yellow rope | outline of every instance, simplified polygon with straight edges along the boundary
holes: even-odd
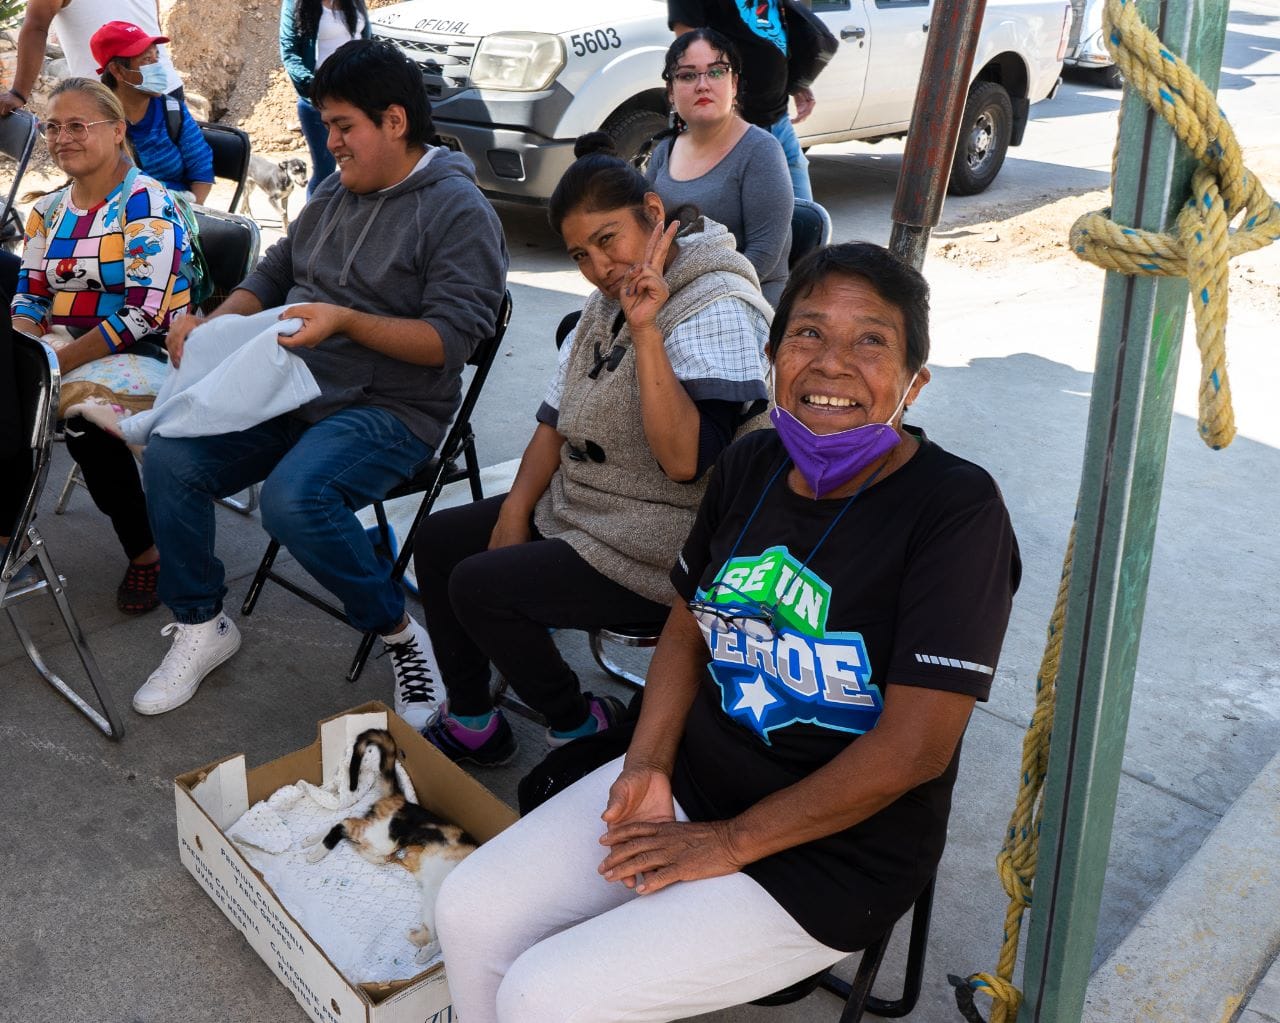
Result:
[[[1115,224],[1104,210],[1084,215],[1071,227],[1070,244],[1080,257],[1121,274],[1188,277],[1202,362],[1198,432],[1214,450],[1229,445],[1235,433],[1226,365],[1225,338],[1230,257],[1263,247],[1280,237],[1280,208],[1243,163],[1239,145],[1212,92],[1184,62],[1164,48],[1157,36],[1143,23],[1133,0],[1107,0],[1103,20],[1111,54],[1128,82],[1168,122],[1200,163],[1192,178],[1192,196],[1178,216],[1173,234],[1161,234]],[[974,974],[966,979],[968,987],[993,997],[991,1023],[1012,1023],[1023,995],[1012,981],[1024,912],[1031,903],[1043,809],[1043,785],[1046,775],[1075,538],[1074,525],[1069,536],[1059,588],[1037,681],[1035,708],[1023,744],[1019,791],[997,863],[998,874],[1009,899],[997,972]],[[1242,216],[1242,226],[1232,231],[1230,223]]]
[[[1074,524],[1069,537],[1056,601],[1049,625],[1045,649],[1037,676],[1035,708],[1023,742],[1020,783],[1017,799],[997,862],[997,869],[1004,889],[1010,900],[1006,915],[1001,953],[995,974],[979,973],[968,977],[969,986],[993,996],[994,1001],[991,1023],[1004,1023],[1015,1018],[1022,993],[1012,984],[1023,914],[1030,905],[1037,858],[1042,811],[1041,795],[1047,770],[1063,631],[1074,549],[1075,529]]]
[[[1235,433],[1226,360],[1225,337],[1228,308],[1229,258],[1263,247],[1280,237],[1280,208],[1244,164],[1236,137],[1212,92],[1181,59],[1169,52],[1143,22],[1133,0],[1107,0],[1103,23],[1112,56],[1128,82],[1170,125],[1200,163],[1192,177],[1192,193],[1169,235],[1117,225],[1104,210],[1084,215],[1071,227],[1070,244],[1079,257],[1123,274],[1188,278],[1201,358],[1199,434],[1214,450],[1229,445]],[[1235,231],[1229,224],[1239,216],[1243,220]]]

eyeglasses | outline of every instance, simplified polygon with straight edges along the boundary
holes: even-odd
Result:
[[[64,123],[53,121],[40,123],[39,128],[43,136],[49,140],[55,139],[64,134],[70,141],[77,142],[84,141],[88,136],[88,129],[96,125],[107,123],[116,123],[117,119],[112,118],[89,122],[71,121]]]
[[[674,82],[684,86],[694,85],[703,77],[712,82],[718,82],[724,79],[729,75],[731,70],[728,64],[722,63],[716,63],[711,65],[704,71],[699,72],[690,70],[682,70],[672,73],[671,78]]]
[[[722,633],[735,629],[745,632],[752,632],[751,625],[761,626],[776,638],[777,631],[774,625],[775,609],[761,604],[730,585],[722,582],[713,584],[702,598],[696,598],[687,602],[688,609],[714,633]],[[718,601],[714,599],[717,592],[736,598],[729,601]]]

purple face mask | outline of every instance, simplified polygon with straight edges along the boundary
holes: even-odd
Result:
[[[917,373],[912,379],[888,422],[867,424],[852,429],[830,434],[815,434],[785,409],[776,406],[771,410],[770,417],[787,452],[798,470],[818,499],[841,487],[893,449],[900,441],[900,436],[891,424],[905,405],[906,397],[915,381]]]

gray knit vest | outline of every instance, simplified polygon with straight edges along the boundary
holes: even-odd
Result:
[[[676,597],[668,575],[693,523],[710,474],[693,483],[678,483],[667,477],[646,443],[630,329],[624,322],[615,342],[626,350],[616,370],[601,370],[593,381],[589,375],[596,362],[595,345],[606,355],[615,343],[611,332],[621,306],[597,290],[588,298],[576,331],[559,408],[557,430],[569,442],[561,448],[561,464],[535,509],[534,523],[543,537],[564,539],[597,571],[630,590],[656,602],[669,603]],[[671,295],[657,315],[657,328],[668,338],[674,328],[720,298],[738,297],[772,320],[772,311],[761,295],[753,265],[734,249],[734,237],[720,224],[700,218],[680,233],[678,253],[664,276]],[[588,440],[604,451],[604,462],[571,459],[570,446],[586,451]],[[739,433],[768,424],[758,414]]]

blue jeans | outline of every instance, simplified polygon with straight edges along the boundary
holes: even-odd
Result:
[[[770,127],[770,132],[780,143],[786,157],[791,178],[795,197],[812,201],[813,197],[808,174],[808,161],[801,147],[793,124],[788,113],[784,113],[782,117]]]
[[[263,480],[259,506],[265,530],[288,549],[310,574],[340,600],[355,628],[390,633],[404,615],[404,593],[392,581],[355,514],[417,471],[431,456],[431,448],[385,409],[350,406],[311,426],[291,416],[280,416],[245,431],[201,438],[151,438],[143,465],[149,515],[163,564],[158,593],[180,623],[193,624],[211,620],[220,612],[226,591],[224,567],[215,554],[214,501]]]
[[[322,120],[320,112],[307,100],[300,97],[297,101],[297,110],[301,129],[309,149],[312,165],[312,173],[307,188],[307,197],[310,198],[320,183],[336,170],[336,160],[327,148],[328,130]]]

